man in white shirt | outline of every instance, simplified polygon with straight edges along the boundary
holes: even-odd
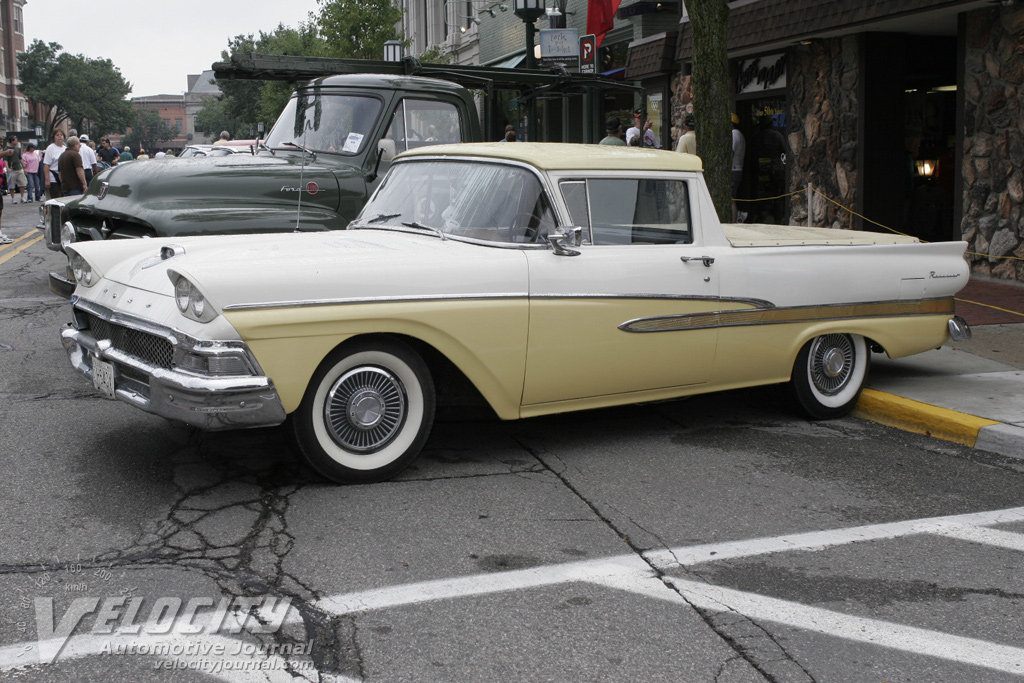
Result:
[[[633,137],[643,134],[643,138],[642,142],[639,146],[650,148],[659,148],[660,144],[657,137],[651,129],[652,124],[649,120],[644,123],[641,134],[641,123],[643,113],[641,109],[634,110],[634,125],[627,130],[625,136],[627,145],[632,145],[632,141]]]
[[[79,138],[81,145],[79,149],[79,153],[82,159],[87,183],[90,182],[94,174],[98,173],[98,161],[96,153],[89,144],[89,136],[83,133]]]

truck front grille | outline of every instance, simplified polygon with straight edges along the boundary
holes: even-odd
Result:
[[[89,312],[82,311],[85,319],[96,340],[108,339],[115,349],[165,369],[171,369],[173,360],[173,347],[170,341],[161,337],[117,324],[109,322]]]
[[[57,206],[50,206],[48,214],[49,222],[47,227],[49,240],[49,244],[57,245],[61,245],[61,237],[62,215],[61,207]]]

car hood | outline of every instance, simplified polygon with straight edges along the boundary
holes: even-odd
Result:
[[[187,277],[216,309],[286,306],[461,295],[506,296],[526,294],[526,260],[521,250],[498,248],[440,239],[435,235],[383,230],[364,229],[327,232],[81,242],[68,248],[87,259],[102,278],[128,287],[173,297],[173,279],[180,275]],[[80,286],[75,295],[101,302],[102,284],[87,288]],[[161,260],[162,247],[177,247],[178,255]]]
[[[212,199],[228,204],[237,200],[296,203],[301,193],[302,202],[336,210],[339,202],[339,190],[335,172],[355,173],[356,169],[347,166],[339,159],[338,168],[313,161],[309,154],[279,151],[275,156],[265,152],[256,156],[241,153],[221,157],[171,158],[136,161],[120,164],[98,175],[90,185],[88,194],[67,203],[72,212],[134,216],[142,206],[149,210],[159,210],[163,203],[172,201],[177,211],[182,209],[181,198],[186,197],[197,205]]]

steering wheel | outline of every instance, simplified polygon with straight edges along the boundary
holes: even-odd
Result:
[[[535,220],[535,216],[533,212],[523,211],[516,214],[511,223],[512,233],[517,235],[521,231],[524,242],[531,243],[536,241],[538,233],[538,226],[531,227],[530,223]]]

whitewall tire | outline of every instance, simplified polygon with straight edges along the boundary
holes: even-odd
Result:
[[[794,366],[790,384],[791,392],[802,412],[814,419],[828,419],[843,416],[852,410],[858,399],[865,381],[870,361],[870,352],[864,338],[860,335],[844,334],[827,334],[815,338],[806,343],[797,356]]]
[[[428,368],[419,355],[404,343],[394,340],[367,340],[344,345],[330,354],[315,372],[301,404],[292,417],[293,432],[300,450],[309,464],[324,477],[340,483],[366,483],[386,480],[398,474],[414,460],[428,437],[435,413],[434,385]]]

